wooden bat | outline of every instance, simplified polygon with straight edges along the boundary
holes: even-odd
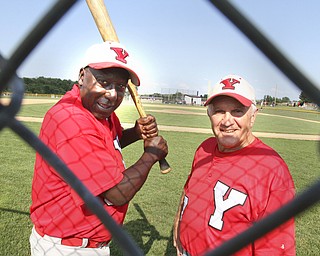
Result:
[[[86,0],[87,4],[96,24],[97,27],[102,37],[103,41],[109,41],[120,42],[117,35],[110,18],[103,0]],[[146,117],[146,114],[144,110],[139,96],[136,89],[135,85],[129,81],[128,88],[132,98],[138,111],[140,117]],[[161,173],[165,174],[171,171],[171,168],[165,158],[159,161]]]

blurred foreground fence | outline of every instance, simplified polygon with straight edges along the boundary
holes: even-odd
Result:
[[[0,55],[0,94],[8,87],[12,91],[11,100],[9,104],[5,106],[0,104],[0,132],[4,127],[8,127],[17,134],[43,157],[64,179],[79,195],[86,203],[87,207],[99,218],[106,228],[112,233],[113,237],[120,246],[126,255],[143,255],[142,251],[124,230],[118,226],[104,209],[99,200],[90,193],[89,191],[61,160],[44,144],[39,140],[37,136],[14,117],[20,109],[24,93],[24,85],[22,80],[16,75],[16,71],[20,65],[41,40],[59,20],[77,1],[75,0],[61,0],[56,2],[49,12],[44,15],[42,19],[14,52],[11,57],[7,60]],[[224,15],[241,31],[246,35],[249,40],[294,83],[311,99],[320,106],[320,90],[313,84],[259,31],[236,9],[232,6],[230,2],[223,0],[213,0],[209,2],[219,10]],[[303,192],[296,196],[295,199],[280,209],[259,222],[241,234],[225,243],[218,248],[208,253],[207,255],[230,255],[257,239],[291,218],[306,210],[313,205],[320,201],[320,179]]]

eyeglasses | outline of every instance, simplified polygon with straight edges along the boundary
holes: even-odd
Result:
[[[119,93],[124,93],[127,87],[127,84],[125,84],[114,82],[110,82],[104,79],[104,75],[105,76],[102,72],[100,73],[96,71],[96,70],[89,67],[88,68],[95,79],[99,85],[105,89],[106,90],[110,90],[114,89]]]

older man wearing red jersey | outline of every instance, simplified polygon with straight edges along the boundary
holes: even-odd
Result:
[[[151,168],[155,163],[167,155],[167,145],[165,140],[159,135],[156,122],[153,116],[138,119],[132,129],[123,130],[115,112],[122,102],[129,78],[136,86],[141,83],[131,63],[131,56],[123,46],[114,42],[105,42],[91,46],[86,53],[84,62],[80,71],[78,84],[74,85],[71,91],[67,92],[60,101],[49,110],[45,116],[40,133],[40,139],[65,162],[70,169],[103,204],[105,209],[117,223],[122,224],[125,217],[129,202],[144,184]],[[30,237],[31,256],[83,255],[110,255],[109,244],[112,237],[109,232],[95,215],[91,213],[82,200],[41,156],[37,153],[36,157],[32,189],[31,221],[35,224]],[[144,151],[140,158],[131,166],[126,169],[120,149],[140,139],[144,139]]]
[[[246,80],[239,76],[231,75],[225,77],[215,85],[206,103],[207,110],[215,137],[208,138],[198,148],[195,154],[191,172],[184,187],[174,226],[174,243],[177,249],[177,255],[201,256],[220,245],[248,228],[260,219],[268,215],[293,198],[295,193],[294,184],[286,163],[275,151],[253,135],[252,130],[256,117],[257,111],[254,90]],[[292,219],[235,254],[240,256],[291,255],[295,255],[295,237],[294,220]]]

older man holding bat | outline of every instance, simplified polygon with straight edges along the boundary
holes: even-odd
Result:
[[[87,4],[95,22],[101,36],[104,41],[109,41],[120,42],[118,37],[107,10],[103,0],[86,0]],[[140,117],[146,117],[146,114],[143,108],[141,103],[140,98],[135,87],[135,85],[129,82],[128,85],[128,89],[139,113]],[[165,159],[161,159],[159,162],[161,173],[165,174],[171,171],[171,168],[169,164]]]
[[[125,217],[129,202],[144,184],[153,165],[166,156],[168,151],[166,141],[158,133],[157,125],[154,117],[150,115],[137,120],[134,127],[124,131],[114,111],[118,108],[122,101],[129,79],[136,85],[140,83],[139,78],[130,62],[131,55],[121,44],[116,42],[107,41],[100,44],[93,45],[86,53],[84,62],[80,69],[78,83],[55,105],[46,113],[40,132],[40,139],[55,152],[94,195],[100,199],[105,209],[117,223],[122,224]],[[30,238],[31,256],[50,255],[110,255],[109,244],[112,236],[95,215],[91,213],[82,200],[41,156],[37,153],[36,157],[32,189],[31,219],[34,225]],[[140,139],[144,139],[144,150],[140,158],[131,166],[126,168],[121,153],[120,149]]]

